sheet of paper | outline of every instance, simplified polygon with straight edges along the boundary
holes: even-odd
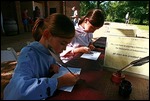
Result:
[[[61,66],[59,70],[59,73],[53,75],[52,78],[57,78],[69,72],[65,67]],[[80,74],[81,70],[81,68],[78,68],[68,67],[73,73]],[[66,86],[68,87],[63,87],[58,90],[68,91],[66,92],[71,92],[74,86]]]
[[[102,52],[92,51],[89,53],[85,53],[80,57],[83,58],[94,60],[97,60],[99,56],[101,53]]]
[[[105,67],[113,68],[117,70],[121,69],[122,68],[133,61],[137,60],[144,57],[149,56],[149,39],[145,38],[128,37],[114,36],[111,36],[107,37],[107,45],[105,49],[104,64]],[[125,70],[125,71],[137,74],[141,74],[140,75],[149,77],[149,63],[147,63],[140,66],[132,66],[132,67]]]

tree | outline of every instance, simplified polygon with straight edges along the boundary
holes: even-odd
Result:
[[[80,15],[83,16],[86,14],[88,10],[96,8],[101,8],[102,9],[100,6],[101,3],[105,1],[81,1],[80,4]]]
[[[105,17],[107,21],[124,22],[125,22],[125,16],[128,11],[130,14],[130,22],[134,24],[149,24],[149,1],[81,1],[80,6],[81,10],[80,8],[80,15],[82,16],[86,14],[86,13],[89,9],[98,8],[102,9],[104,11]]]
[[[105,1],[97,1],[97,8],[99,8],[100,4]]]
[[[132,23],[143,24],[144,24],[144,20],[145,21],[147,25],[149,21],[149,1],[141,1],[143,2],[139,1],[106,1],[102,3],[101,2],[101,7],[102,7],[106,14],[106,20],[111,21],[125,22],[124,21],[125,19],[124,18],[126,13],[129,12],[130,12],[130,16],[131,20]]]

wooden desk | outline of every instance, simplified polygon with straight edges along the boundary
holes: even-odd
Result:
[[[148,100],[149,98],[149,80],[132,76],[128,75],[126,75],[126,79],[132,83],[132,91],[129,97],[127,98],[125,98],[119,95],[119,85],[115,84],[111,81],[111,77],[112,73],[113,72],[109,71],[102,66],[104,57],[104,50],[98,50],[102,52],[98,60],[97,61],[80,58],[81,54],[78,54],[77,56],[67,63],[69,67],[70,66],[73,67],[82,68],[80,76],[81,78],[74,87],[72,92],[68,92],[57,90],[53,96],[47,99],[50,100],[125,100],[123,99],[130,100]]]

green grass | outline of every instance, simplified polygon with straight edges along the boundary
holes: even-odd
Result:
[[[144,30],[149,30],[149,26],[143,25],[136,25],[139,29]]]

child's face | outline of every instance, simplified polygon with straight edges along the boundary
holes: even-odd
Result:
[[[87,33],[92,33],[97,29],[100,27],[94,27],[89,21],[88,19],[85,23],[84,27],[84,31],[89,32]]]
[[[55,52],[59,54],[59,53],[64,52],[62,51],[66,49],[67,44],[71,42],[72,38],[70,39],[63,38],[52,36],[49,41],[50,46],[54,49]]]

